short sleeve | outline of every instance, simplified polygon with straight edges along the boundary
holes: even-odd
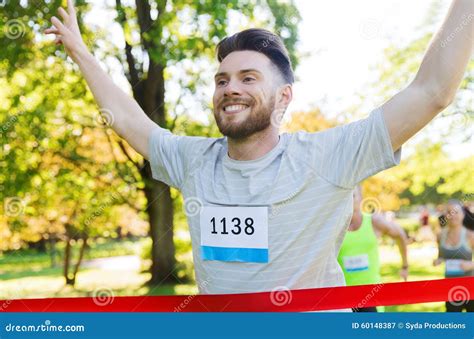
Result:
[[[319,133],[315,133],[314,148],[315,154],[314,163],[320,174],[329,181],[339,186],[350,189],[365,179],[379,172],[399,164],[401,156],[401,148],[395,152],[393,151],[390,138],[381,109],[375,109],[367,118],[344,125],[333,128]]]
[[[152,133],[149,142],[149,153],[152,177],[157,180],[165,183],[170,186],[180,189],[185,179],[190,165],[198,153],[200,141],[207,138],[186,136],[180,136],[172,134],[169,130],[161,128],[156,128]]]

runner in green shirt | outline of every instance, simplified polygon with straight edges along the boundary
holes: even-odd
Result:
[[[378,236],[385,234],[396,240],[402,259],[402,267],[400,273],[401,277],[406,281],[408,276],[407,245],[407,238],[405,233],[401,226],[384,218],[380,213],[370,214],[361,210],[362,195],[360,185],[354,191],[354,208],[353,215],[338,256],[338,261],[344,273],[347,286],[355,285],[374,284],[381,283],[379,252],[378,249]],[[370,312],[383,311],[383,307],[362,307],[365,303],[363,300],[358,307],[352,309],[356,312]]]

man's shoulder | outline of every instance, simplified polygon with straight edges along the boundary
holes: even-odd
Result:
[[[187,156],[197,155],[201,155],[206,152],[211,152],[221,148],[225,141],[225,137],[217,137],[197,136],[176,134],[166,129],[157,129],[153,131],[153,135],[150,142],[153,143],[163,143],[164,147]]]
[[[334,141],[336,140],[335,136],[341,131],[342,126],[338,126],[315,132],[310,132],[302,130],[288,133],[283,133],[288,139],[288,144],[294,147],[309,147],[328,146],[328,142]]]
[[[225,137],[217,137],[195,136],[185,136],[183,140],[184,144],[194,153],[198,153],[202,154],[207,152],[211,152],[215,150],[219,149],[224,146],[225,141]]]
[[[283,136],[289,140],[287,141],[294,142],[305,142],[310,141],[315,137],[317,132],[316,133],[312,132],[308,132],[303,130],[298,130],[300,131],[289,132],[285,132],[280,135]]]

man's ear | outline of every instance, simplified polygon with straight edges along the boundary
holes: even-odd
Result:
[[[280,85],[276,90],[274,99],[275,101],[271,119],[272,124],[278,128],[280,128],[283,118],[288,106],[292,99],[292,90],[291,85],[287,84],[284,85]]]
[[[277,103],[276,101],[277,106],[287,108],[292,100],[292,85],[290,84],[286,84],[279,86],[277,90]]]

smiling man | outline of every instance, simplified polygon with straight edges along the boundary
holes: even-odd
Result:
[[[288,53],[280,39],[270,32],[260,29],[250,29],[225,39],[217,45],[217,56],[220,66],[215,76],[214,109],[214,115],[219,129],[229,140],[229,154],[233,159],[242,160],[250,160],[255,159],[265,154],[275,146],[278,139],[278,125],[284,113],[292,98],[292,89],[291,84],[295,81]]]
[[[473,47],[473,0],[454,0],[442,28],[432,41],[416,77],[407,87],[365,119],[317,133],[279,133],[278,125],[292,98],[293,73],[288,53],[279,37],[264,29],[249,29],[222,40],[217,47],[219,68],[215,76],[214,115],[223,138],[176,136],[152,122],[135,101],[116,86],[85,47],[78,28],[74,9],[70,0],[68,12],[59,9],[64,23],[56,18],[52,19],[53,26],[46,33],[56,34],[58,44],[64,44],[68,54],[79,66],[99,106],[112,112],[114,116],[112,128],[149,161],[154,178],[179,189],[184,196],[192,242],[196,277],[201,293],[238,293],[344,285],[344,275],[337,261],[337,255],[352,214],[352,192],[358,183],[371,175],[400,163],[400,146],[450,104],[461,81]]]

